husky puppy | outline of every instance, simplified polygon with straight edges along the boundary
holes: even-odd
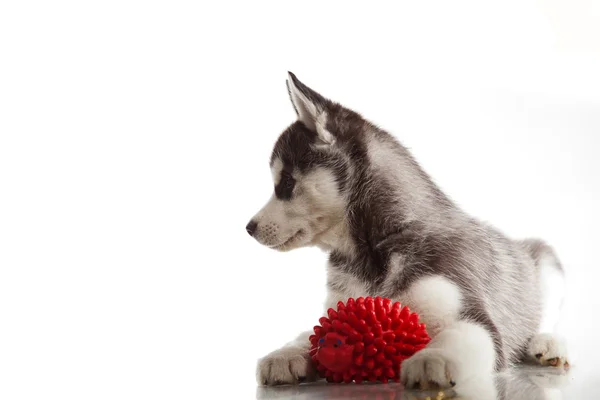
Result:
[[[324,97],[301,82],[293,73],[289,73],[287,84],[289,95],[298,118],[277,139],[270,160],[274,189],[271,198],[246,226],[247,232],[261,244],[280,251],[315,245],[328,252],[326,310],[351,297],[380,296],[409,305],[425,322],[432,340],[426,348],[403,362],[400,380],[408,387],[450,387],[480,374],[490,374],[520,360],[528,359],[540,365],[568,366],[565,349],[553,334],[556,312],[564,289],[562,268],[552,249],[538,239],[512,240],[493,227],[476,220],[458,207],[439,189],[406,149],[392,136],[353,111]],[[264,385],[295,383],[317,379],[308,354],[310,332],[304,332],[296,340],[258,360],[257,383]]]

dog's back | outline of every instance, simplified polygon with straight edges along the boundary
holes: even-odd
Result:
[[[544,261],[542,255],[553,255],[550,248],[538,240],[515,241],[508,238],[495,228],[470,217],[460,209],[440,190],[420,167],[406,149],[391,136],[368,123],[354,122],[349,129],[361,129],[356,132],[347,132],[346,137],[356,141],[348,146],[366,149],[366,157],[360,157],[360,163],[352,162],[357,179],[349,188],[348,212],[356,254],[351,258],[332,251],[330,267],[362,278],[371,295],[401,298],[403,291],[422,276],[443,275],[460,287],[463,298],[462,318],[475,321],[487,327],[492,333],[498,355],[498,367],[519,360],[526,344],[536,332],[539,325],[542,311],[538,262]],[[329,282],[332,287],[342,289],[340,282]],[[388,255],[401,255],[401,261]],[[332,125],[331,130],[337,132],[341,129]],[[375,253],[371,243],[377,243]]]

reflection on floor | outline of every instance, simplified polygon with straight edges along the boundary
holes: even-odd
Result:
[[[488,379],[478,379],[460,384],[451,390],[441,391],[415,391],[403,390],[402,385],[397,383],[383,384],[329,384],[321,382],[296,386],[262,387],[257,388],[257,399],[262,400],[286,399],[303,400],[312,400],[325,399],[329,400],[354,399],[397,400],[440,400],[444,399],[511,400],[553,400],[564,399],[562,389],[568,384],[571,371],[567,372],[561,369],[534,367],[519,367],[504,372]]]

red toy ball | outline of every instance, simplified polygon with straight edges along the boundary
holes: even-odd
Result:
[[[390,380],[399,381],[401,362],[425,347],[430,340],[424,323],[420,323],[418,314],[410,312],[409,308],[389,299],[363,297],[356,299],[350,298],[346,303],[338,302],[336,312],[332,307],[328,311],[328,317],[319,318],[320,326],[313,327],[315,334],[310,336],[311,347],[310,354],[320,376],[330,382],[360,383],[364,381],[380,381],[386,383]]]

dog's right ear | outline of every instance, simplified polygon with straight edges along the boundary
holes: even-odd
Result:
[[[286,82],[288,88],[288,92],[293,106],[298,116],[298,120],[302,122],[307,128],[316,133],[322,145],[332,145],[335,141],[334,136],[326,129],[327,113],[327,100],[319,94],[302,83],[292,72],[288,72],[288,78]]]

